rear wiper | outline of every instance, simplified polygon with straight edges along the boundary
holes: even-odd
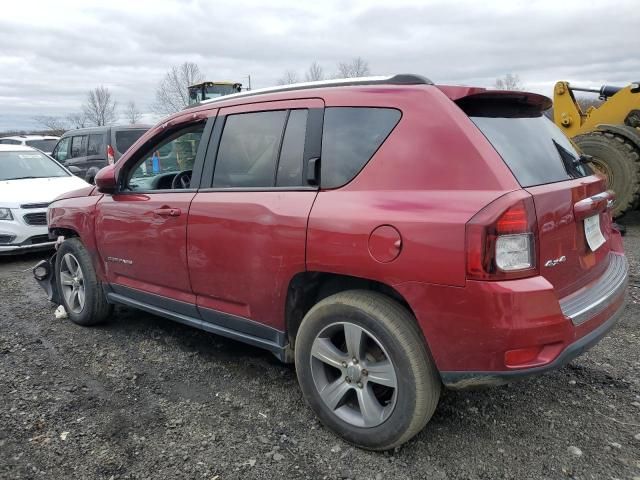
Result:
[[[591,162],[593,158],[591,155],[581,154],[580,154],[578,158],[574,158],[573,161],[574,165],[582,165],[586,164],[591,163]]]

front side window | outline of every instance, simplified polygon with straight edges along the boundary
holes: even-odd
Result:
[[[183,129],[164,139],[151,148],[134,166],[126,184],[126,188],[137,191],[176,189],[190,188],[190,180],[198,149],[204,128],[204,122]]]
[[[213,186],[218,188],[233,187],[244,187],[248,188],[273,187],[275,183],[277,159],[287,114],[286,110],[238,114],[227,116],[219,147],[215,166]]]
[[[60,162],[64,162],[68,158],[68,154],[71,137],[65,137],[60,140],[54,149],[52,156],[54,158]]]
[[[71,142],[71,149],[70,158],[76,158],[86,156],[86,141],[87,135],[83,136],[73,136]]]
[[[325,109],[322,143],[321,180],[323,188],[334,188],[342,186],[351,181],[362,169],[382,144],[400,120],[401,114],[399,110],[387,108],[351,107],[334,107]]]
[[[50,158],[40,152],[34,151],[16,151],[12,152],[0,152],[0,181],[36,178],[65,177],[69,175],[63,168]]]

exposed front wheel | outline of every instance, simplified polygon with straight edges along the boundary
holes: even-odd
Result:
[[[301,324],[296,341],[295,354],[297,375],[305,398],[324,424],[348,441],[363,448],[378,450],[390,449],[407,441],[422,429],[432,415],[438,401],[441,387],[440,380],[415,320],[407,310],[395,301],[378,293],[366,291],[348,291],[331,296],[321,301],[310,310]]]
[[[106,320],[112,311],[112,305],[107,303],[104,293],[98,280],[89,255],[79,238],[71,238],[64,241],[59,247],[56,258],[56,280],[60,298],[70,319],[75,323],[86,326],[97,324]]]

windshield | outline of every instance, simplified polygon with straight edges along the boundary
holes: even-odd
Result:
[[[472,116],[471,119],[482,132],[501,156],[522,187],[528,187],[583,177],[592,174],[590,167],[580,162],[580,156],[566,136],[549,120],[545,116],[523,117],[506,117]]]
[[[53,160],[40,152],[32,151],[14,151],[10,152],[0,152],[0,181],[21,179],[28,178],[38,178],[61,177],[70,176],[67,172]]]
[[[232,85],[215,85],[211,86],[207,86],[205,92],[205,99],[210,99],[214,98],[235,93],[239,91]]]
[[[42,140],[30,140],[26,141],[26,145],[40,150],[44,152],[52,152],[57,142],[57,139],[44,139]]]

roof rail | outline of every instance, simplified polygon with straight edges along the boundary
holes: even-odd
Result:
[[[380,76],[360,77],[319,81],[305,82],[266,88],[256,89],[244,92],[227,95],[203,101],[185,108],[188,109],[203,105],[206,105],[227,100],[231,98],[242,98],[269,93],[274,93],[328,87],[358,86],[367,85],[433,85],[432,81],[420,75],[414,74],[397,74],[393,76]]]

